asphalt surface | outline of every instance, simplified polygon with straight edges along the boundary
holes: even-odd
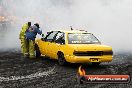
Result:
[[[131,80],[129,83],[122,84],[122,83],[115,84],[114,82],[113,84],[103,83],[94,84],[90,83],[78,84],[77,80],[76,79],[77,71],[80,64],[69,64],[66,66],[59,66],[57,62],[58,61],[48,59],[43,57],[34,59],[26,59],[21,55],[20,50],[12,49],[10,50],[0,51],[0,88],[132,88],[132,84]],[[98,67],[94,67],[90,64],[86,64],[82,66],[85,70],[87,75],[88,74],[130,74],[128,75],[132,76],[132,54],[130,53],[119,53],[115,55],[114,56],[113,61],[110,63],[103,63]]]

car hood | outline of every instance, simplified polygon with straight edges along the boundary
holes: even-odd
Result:
[[[112,50],[112,47],[106,45],[94,44],[70,44],[69,46],[73,48],[74,50],[79,51],[103,51]]]

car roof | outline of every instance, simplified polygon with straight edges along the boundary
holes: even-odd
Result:
[[[91,33],[84,30],[56,30],[54,31],[58,31],[66,33]]]

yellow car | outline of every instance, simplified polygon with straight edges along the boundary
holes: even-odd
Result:
[[[56,31],[52,31],[48,32],[46,36],[44,38],[38,39],[37,39],[35,43],[36,43],[36,56],[44,55],[52,59],[54,59],[58,60],[59,65],[64,65],[68,62],[73,63],[92,63],[94,65],[98,65],[103,62],[110,62],[112,61],[113,53],[112,48],[109,46],[105,45],[101,45],[100,41],[91,33],[89,33],[85,31],[77,31],[73,30],[69,31],[60,30]]]

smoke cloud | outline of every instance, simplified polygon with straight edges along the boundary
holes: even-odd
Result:
[[[132,1],[130,0],[1,0],[1,6],[5,8],[8,13],[8,15],[15,16],[16,20],[14,25],[11,29],[9,26],[7,31],[0,35],[5,37],[0,38],[0,46],[1,44],[0,49],[5,48],[20,48],[20,42],[18,38],[19,33],[21,29],[21,27],[25,22],[30,21],[34,24],[36,22],[40,24],[42,31],[43,29],[43,34],[50,30],[63,29],[70,29],[70,25],[71,26],[75,29],[83,29],[93,33],[102,43],[108,45],[112,46],[114,51],[132,51],[132,30],[131,32],[132,26]]]

